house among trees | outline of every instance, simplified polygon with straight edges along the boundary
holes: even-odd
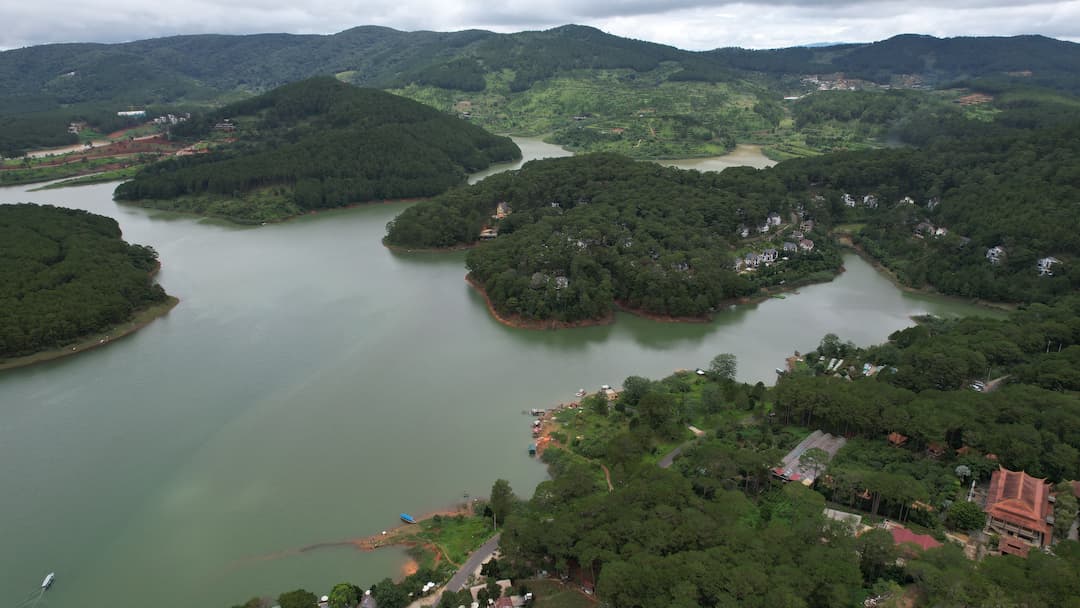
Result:
[[[916,225],[915,230],[915,236],[922,238],[926,235],[933,234],[935,230],[935,226],[929,222],[923,221]]]
[[[766,224],[770,226],[780,226],[782,222],[782,218],[779,214],[775,212],[771,212],[767,217]]]
[[[749,228],[745,225],[741,225],[738,231],[739,235],[743,238],[745,238],[749,237],[750,231],[749,233]]]
[[[987,250],[986,254],[986,258],[993,264],[998,264],[1005,254],[1005,250],[1003,246],[999,245]]]
[[[804,251],[808,252],[814,250],[814,242],[809,239],[802,239],[799,243],[799,247]]]
[[[927,210],[931,211],[940,205],[940,198],[934,197],[927,200],[926,206]]]
[[[845,206],[853,208],[856,206],[856,201],[854,197],[847,193],[843,193],[843,201]]]
[[[900,198],[899,204],[902,205],[914,205],[915,201],[909,196],[906,196],[901,199]]]
[[[769,248],[764,251],[761,256],[761,261],[765,263],[770,263],[775,262],[778,258],[778,251],[773,248]]]
[[[798,252],[798,246],[793,242],[784,242],[782,248],[785,253],[794,253]]]
[[[495,239],[498,235],[497,229],[489,227],[485,227],[480,231],[479,236],[480,240],[490,240]]]
[[[871,194],[868,194],[863,197],[863,205],[869,208],[874,209],[878,207],[878,200],[876,196]]]
[[[511,214],[511,209],[509,205],[504,201],[497,203],[496,209],[496,213],[493,217],[496,219],[502,219],[506,217]]]
[[[802,221],[800,225],[800,229],[804,232],[808,233],[813,231],[815,223],[811,218],[806,220]]]
[[[1047,546],[1050,541],[1053,522],[1053,498],[1050,485],[1043,479],[1036,478],[1023,472],[1010,471],[1001,466],[992,474],[985,510],[988,516],[988,528],[991,532],[999,534],[1001,539],[999,545],[1001,552],[1026,557],[1031,547],[1040,548]]]
[[[1040,276],[1053,276],[1052,266],[1061,263],[1061,260],[1051,256],[1049,257],[1045,257],[1038,260],[1037,265],[1038,271]]]
[[[908,441],[908,437],[904,435],[894,431],[889,434],[887,438],[890,444],[896,447],[901,447]]]

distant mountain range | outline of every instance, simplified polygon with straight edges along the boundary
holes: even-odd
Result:
[[[53,44],[0,52],[0,114],[34,112],[77,104],[101,102],[130,105],[216,100],[261,92],[315,75],[335,75],[354,84],[391,89],[412,83],[462,91],[483,91],[491,74],[507,74],[512,92],[526,90],[538,81],[579,70],[622,69],[642,75],[661,70],[663,79],[721,81],[750,72],[785,75],[843,72],[847,76],[885,83],[902,75],[913,75],[930,84],[970,78],[1023,79],[1031,84],[1075,92],[1080,91],[1080,45],[1039,36],[948,38],[904,34],[881,42],[767,50],[728,48],[698,52],[610,35],[590,27],[569,25],[549,30],[502,34],[477,30],[453,32],[404,32],[384,27],[362,26],[331,35],[296,35],[284,34],[179,36],[116,44]]]

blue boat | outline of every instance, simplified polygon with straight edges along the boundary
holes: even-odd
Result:
[[[399,516],[401,520],[405,522],[405,523],[414,524],[416,523],[416,520],[410,515],[406,513],[401,513]]]
[[[537,448],[535,443],[529,445],[528,451],[530,455],[536,455],[537,452]]]

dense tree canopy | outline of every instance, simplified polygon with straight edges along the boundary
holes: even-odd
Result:
[[[475,126],[412,101],[380,91],[353,87],[331,78],[318,78],[281,87],[273,92],[228,106],[212,114],[196,117],[174,130],[178,136],[205,136],[218,122],[230,117],[238,126],[239,142],[211,154],[184,157],[150,166],[115,190],[120,200],[165,199],[197,195],[242,199],[269,193],[283,198],[293,213],[373,200],[434,195],[464,181],[467,173],[482,169],[494,162],[520,158],[520,152],[509,138],[494,136]],[[234,209],[233,216],[243,219],[257,219],[254,202],[247,208]]]
[[[157,254],[152,248],[125,243],[115,220],[81,211],[49,206],[22,204],[0,206],[0,358],[20,355],[64,345],[80,337],[129,319],[135,311],[166,299],[166,293],[149,276],[157,267]]]
[[[813,252],[793,253],[787,261],[742,274],[734,272],[734,257],[747,249],[780,249],[785,232],[770,234],[764,242],[741,244],[738,233],[741,224],[760,225],[771,212],[788,218],[801,196],[786,189],[777,172],[748,169],[708,173],[667,168],[606,153],[528,162],[521,170],[493,176],[467,188],[461,188],[408,209],[388,226],[387,243],[400,246],[443,247],[476,241],[484,225],[498,225],[499,237],[471,251],[466,262],[472,277],[484,287],[498,311],[531,319],[581,320],[602,318],[611,312],[613,302],[650,312],[678,316],[704,316],[725,299],[752,294],[758,287],[831,276],[840,265],[839,255],[824,238]],[[494,223],[491,217],[500,201],[508,204],[512,214]]]

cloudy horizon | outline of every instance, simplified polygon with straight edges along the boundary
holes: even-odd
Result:
[[[7,3],[0,7],[0,20],[9,25],[0,32],[0,50],[63,42],[118,42],[185,34],[243,34],[264,33],[331,34],[361,25],[379,25],[407,31],[481,29],[504,33],[546,29],[572,23],[592,26],[615,35],[697,50],[734,46],[749,48],[774,48],[829,43],[870,42],[905,33],[926,34],[941,37],[1039,34],[1073,42],[1080,42],[1080,0],[954,0],[949,8],[939,8],[939,3],[926,0],[742,0],[594,0],[589,3],[567,0],[520,0],[512,6],[493,7],[470,3],[424,0],[312,0],[302,7],[285,0],[192,0],[184,5],[166,4],[151,5],[133,0],[56,0],[51,3]]]

